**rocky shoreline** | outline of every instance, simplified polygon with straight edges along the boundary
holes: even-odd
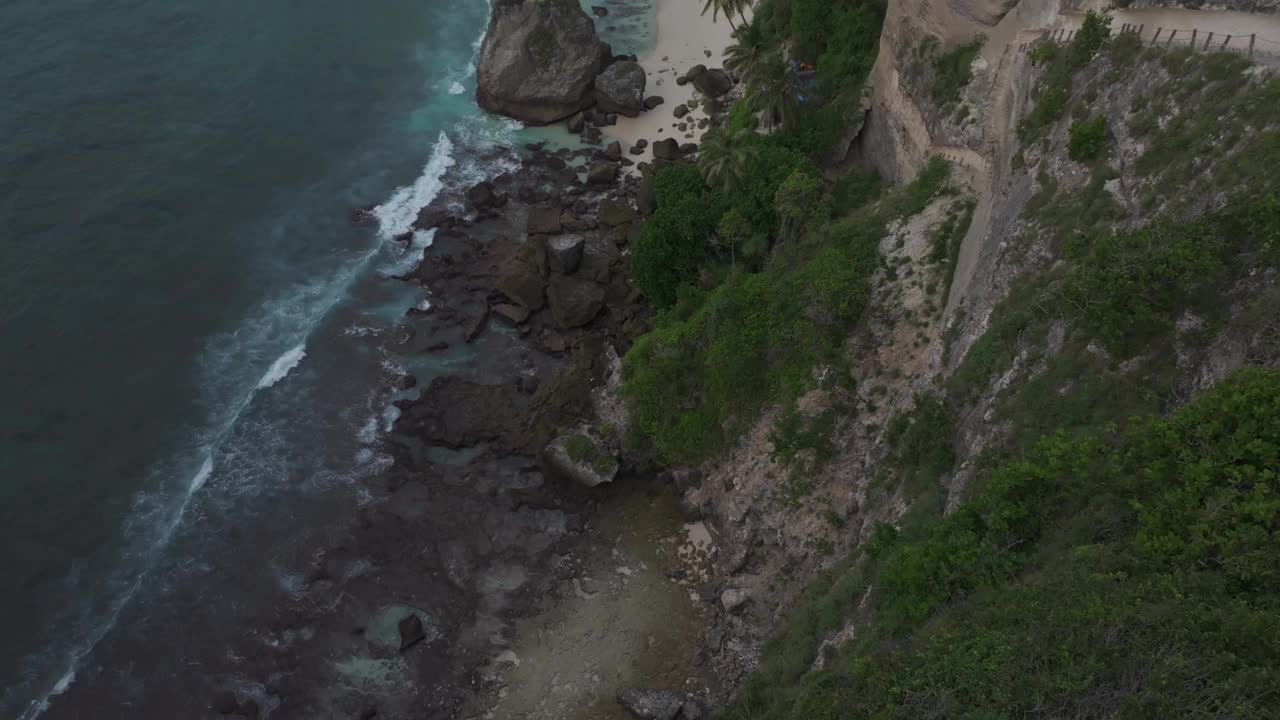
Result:
[[[584,145],[554,149],[538,142],[521,148],[519,169],[439,196],[419,212],[414,231],[435,233],[419,264],[393,279],[424,287],[430,301],[409,310],[390,350],[413,366],[417,357],[444,369],[426,378],[404,375],[399,390],[416,390],[416,398],[396,401],[399,414],[383,442],[394,463],[377,478],[354,524],[333,532],[327,545],[315,551],[303,593],[278,610],[270,631],[288,639],[271,658],[252,658],[240,671],[252,679],[219,691],[210,704],[214,717],[408,718],[505,717],[627,717],[697,718],[719,691],[694,638],[706,628],[719,595],[705,589],[712,544],[707,526],[681,510],[674,483],[654,478],[643,454],[622,453],[628,428],[620,397],[621,354],[649,327],[651,310],[627,277],[624,255],[644,216],[654,208],[654,166],[688,157],[698,146],[668,138],[651,144],[652,162],[634,162],[649,143],[603,143],[605,129],[624,116],[655,108],[662,99],[643,97],[644,71],[630,58],[601,58],[585,101],[567,115],[567,127]],[[520,653],[538,654],[538,647],[556,657],[606,663],[620,647],[628,653],[613,681],[662,681],[667,690],[616,689],[592,667],[590,689],[520,670]],[[564,645],[546,639],[546,621],[577,607],[559,627]],[[574,634],[589,630],[602,641],[588,650]],[[514,106],[487,98],[480,104],[507,112]],[[717,80],[721,76],[700,66],[689,74]],[[516,150],[477,149],[498,158]],[[495,6],[494,24],[509,5]],[[562,696],[551,713],[548,696]],[[642,539],[623,545],[643,527]]]

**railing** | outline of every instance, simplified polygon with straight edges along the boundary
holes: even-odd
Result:
[[[1280,55],[1280,41],[1260,36],[1256,33],[1231,35],[1212,31],[1202,32],[1198,29],[1168,28],[1161,27],[1147,28],[1145,24],[1124,23],[1119,32],[1136,34],[1146,44],[1165,47],[1186,46],[1199,51],[1229,51],[1252,57],[1256,54]],[[1077,31],[1060,28],[1053,30],[1046,30],[1041,34],[1042,39],[1057,42],[1071,41]],[[1025,47],[1030,43],[1023,43],[1021,47]]]

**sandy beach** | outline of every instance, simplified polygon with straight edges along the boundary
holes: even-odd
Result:
[[[694,97],[695,91],[691,84],[679,86],[675,80],[694,66],[700,64],[713,68],[722,66],[723,49],[732,42],[733,27],[723,14],[713,21],[711,14],[701,15],[702,3],[691,0],[655,0],[656,12],[655,44],[651,51],[639,59],[647,74],[646,96],[658,95],[664,98],[664,104],[635,118],[620,117],[616,125],[605,128],[606,135],[623,143],[625,153],[640,139],[648,139],[649,145],[641,155],[626,155],[638,161],[649,161],[653,142],[674,136],[680,143],[699,142],[704,130],[697,129],[697,120],[707,117],[700,106],[679,121],[674,116],[675,108]],[[691,119],[687,130],[679,131],[676,126]],[[741,24],[736,16],[733,23]]]

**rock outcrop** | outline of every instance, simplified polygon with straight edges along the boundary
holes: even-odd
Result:
[[[629,61],[611,63],[596,79],[594,95],[599,109],[624,115],[634,117],[644,110],[644,93],[646,85],[646,78],[644,70],[638,63]]]
[[[594,83],[610,54],[608,46],[598,38],[593,21],[574,0],[495,0],[490,20],[477,63],[477,101],[481,107],[530,123],[545,124],[563,119],[593,104]]]

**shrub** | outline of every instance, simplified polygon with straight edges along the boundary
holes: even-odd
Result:
[[[935,100],[944,105],[958,101],[962,90],[971,81],[972,65],[985,41],[985,37],[980,36],[973,41],[958,47],[934,59],[934,76],[930,88],[930,94]]]
[[[660,308],[674,304],[679,286],[695,280],[709,253],[709,240],[723,212],[723,198],[706,187],[695,165],[680,164],[659,169],[655,179],[658,208],[644,224],[631,250],[631,272],[637,287]]]
[[[1091,119],[1073,123],[1069,132],[1068,154],[1071,160],[1081,162],[1094,160],[1102,156],[1106,147],[1107,137],[1107,127],[1105,115],[1098,115]]]

